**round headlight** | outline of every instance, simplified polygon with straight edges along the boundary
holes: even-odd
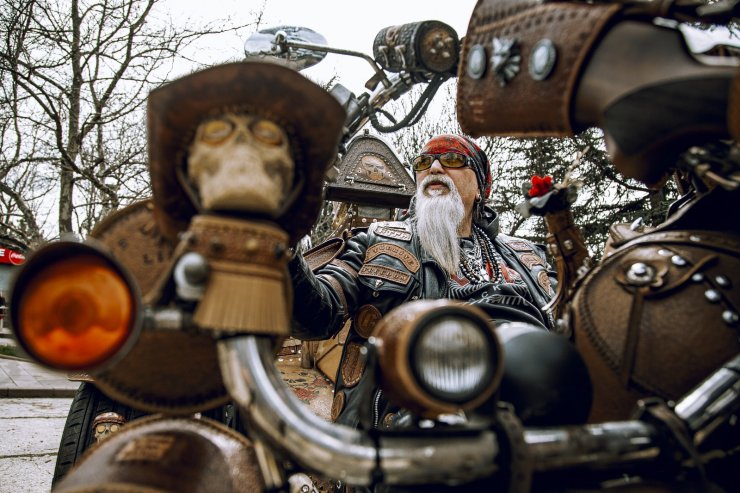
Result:
[[[493,326],[484,312],[478,308],[452,300],[423,300],[404,304],[393,310],[379,322],[373,334],[377,342],[380,367],[380,381],[389,398],[397,404],[429,417],[477,407],[487,400],[499,386],[502,373],[501,348]]]
[[[413,371],[421,386],[432,395],[443,400],[462,404],[478,396],[488,385],[494,373],[498,357],[494,352],[494,348],[490,336],[481,329],[480,324],[461,314],[456,314],[432,318],[428,324],[420,329],[410,347],[409,357],[412,362]]]

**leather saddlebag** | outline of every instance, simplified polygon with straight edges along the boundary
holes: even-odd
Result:
[[[594,402],[589,421],[628,419],[639,398],[654,396],[669,400],[679,399],[740,350],[738,313],[740,308],[740,236],[697,230],[662,231],[643,234],[630,240],[611,252],[588,274],[570,306],[576,344],[589,369],[594,386]]]

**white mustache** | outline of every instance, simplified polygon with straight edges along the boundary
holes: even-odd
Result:
[[[448,189],[452,190],[456,190],[454,183],[450,177],[443,175],[429,175],[422,180],[421,185],[422,190],[426,190],[430,186],[434,184],[441,184],[445,185]]]

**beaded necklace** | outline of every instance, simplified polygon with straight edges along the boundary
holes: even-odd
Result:
[[[462,272],[469,281],[474,285],[490,282],[497,284],[501,282],[502,278],[502,274],[499,265],[500,258],[493,244],[486,234],[477,226],[473,224],[473,241],[474,247],[472,253],[468,253],[466,250],[461,248],[461,260],[460,267]]]

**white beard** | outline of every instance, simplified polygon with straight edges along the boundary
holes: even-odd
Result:
[[[425,178],[417,188],[416,197],[416,215],[417,231],[422,248],[450,275],[457,274],[460,262],[460,252],[458,234],[458,229],[465,216],[462,200],[451,179],[444,175],[434,176],[430,175]],[[449,189],[449,193],[429,195],[423,191],[429,184],[435,182],[444,183]]]

